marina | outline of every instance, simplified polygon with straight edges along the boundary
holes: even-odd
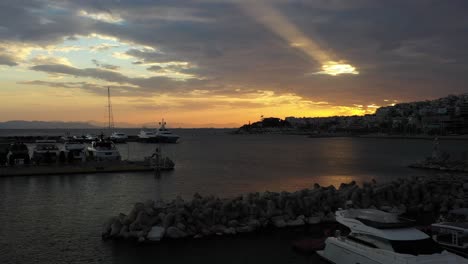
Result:
[[[418,140],[399,142],[388,140],[349,138],[333,138],[304,140],[303,136],[263,135],[231,136],[228,130],[174,129],[185,140],[178,144],[160,144],[163,153],[174,159],[177,168],[157,176],[152,171],[72,174],[24,177],[0,177],[0,205],[7,213],[0,215],[0,220],[9,227],[0,229],[0,233],[11,238],[8,245],[0,249],[0,260],[12,259],[20,263],[36,261],[45,263],[62,261],[76,255],[93,262],[112,263],[114,258],[120,258],[125,263],[153,263],[155,253],[160,259],[181,264],[189,258],[210,263],[220,263],[228,253],[240,262],[254,254],[257,261],[270,261],[275,264],[279,260],[294,263],[324,263],[315,254],[304,256],[291,249],[295,241],[308,238],[322,238],[322,231],[327,228],[332,236],[335,229],[328,224],[327,216],[320,213],[322,207],[327,209],[327,192],[341,194],[354,189],[355,202],[378,201],[374,196],[366,199],[362,187],[364,182],[371,182],[373,177],[380,187],[397,178],[395,174],[406,179],[418,174],[421,180],[435,175],[432,170],[412,170],[404,165],[431,152],[432,143]],[[158,245],[137,244],[138,238],[101,241],[102,226],[110,216],[118,216],[119,212],[129,214],[135,203],[152,199],[157,206],[161,200],[168,204],[179,196],[186,202],[192,201],[194,193],[200,193],[208,202],[212,199],[229,200],[251,193],[270,191],[272,198],[281,196],[282,191],[289,192],[282,195],[288,197],[298,190],[306,189],[312,190],[315,182],[321,186],[321,198],[314,203],[317,208],[317,219],[305,214],[310,222],[303,225],[279,228],[271,224],[252,232],[221,236],[214,234],[198,239],[189,236],[183,239],[171,239],[166,235]],[[153,152],[157,144],[129,142],[116,145],[124,160],[142,161]],[[435,197],[447,197],[447,202],[462,196],[447,186],[435,182],[428,186],[437,186],[448,191]],[[461,152],[467,144],[449,142],[441,145],[452,153]],[[440,181],[447,184],[453,180],[457,191],[463,184],[463,177],[452,178],[443,174]],[[66,130],[30,131],[31,134],[64,135]],[[339,190],[340,183],[353,181],[357,182]],[[14,254],[14,248],[25,247],[22,255]],[[140,129],[124,130],[126,134],[137,134]],[[418,211],[418,206],[413,205],[408,207],[411,212]],[[32,234],[26,227],[39,225]],[[337,186],[335,190],[326,191],[329,185]],[[409,183],[403,189],[421,185]],[[38,214],[50,216],[36,220]],[[389,157],[399,157],[390,163]],[[99,134],[98,130],[84,133]],[[13,132],[4,131],[3,137]],[[34,143],[27,143],[31,150]],[[21,136],[21,130],[13,133]],[[72,136],[80,131],[71,131]],[[272,168],[271,163],[279,164]],[[252,148],[258,151],[247,151]]]

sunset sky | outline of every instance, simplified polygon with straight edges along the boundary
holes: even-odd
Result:
[[[151,0],[68,0],[1,0],[0,5],[0,120],[87,121],[106,121],[107,86],[111,89],[114,117],[116,124],[140,126],[165,118],[169,126],[198,127],[209,124],[221,127],[231,127],[258,120],[262,116],[323,116],[373,113],[377,107],[408,101],[431,99],[468,92],[468,2],[461,0],[446,1],[368,0],[272,0],[268,1],[230,0],[155,1]]]

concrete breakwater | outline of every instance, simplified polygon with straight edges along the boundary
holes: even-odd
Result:
[[[191,200],[184,200],[180,198],[167,202],[149,200],[145,202],[136,203],[128,215],[121,213],[117,216],[109,219],[103,226],[102,235],[103,239],[132,239],[140,241],[158,241],[164,238],[196,238],[213,235],[233,235],[239,233],[245,233],[272,226],[278,228],[311,224],[317,224],[321,222],[334,221],[334,211],[339,208],[344,208],[352,203],[353,208],[376,208],[390,212],[411,214],[415,215],[425,213],[442,214],[453,208],[467,207],[468,203],[468,178],[457,175],[441,175],[436,177],[422,177],[400,178],[388,183],[378,184],[374,181],[359,186],[354,182],[343,184],[337,189],[333,186],[323,187],[316,184],[310,189],[306,189],[294,192],[274,192],[252,193],[228,199],[223,199],[212,196],[202,196],[196,193]]]

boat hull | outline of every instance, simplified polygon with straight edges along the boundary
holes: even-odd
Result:
[[[372,264],[389,264],[398,263],[417,264],[422,263],[426,264],[449,263],[468,263],[468,260],[462,258],[456,255],[444,251],[440,254],[424,255],[418,255],[418,256],[402,254],[398,254],[384,250],[366,247],[367,246],[352,246],[351,244],[347,243],[345,238],[339,238],[331,237],[326,240],[326,245],[325,249],[317,252],[318,255],[331,263],[342,264],[349,263]]]
[[[155,137],[145,137],[147,138],[142,137],[138,137],[138,142],[149,143],[158,143],[158,139]]]
[[[157,142],[166,143],[177,143],[177,140],[178,142],[179,137],[172,137],[162,136],[158,136],[157,138]]]

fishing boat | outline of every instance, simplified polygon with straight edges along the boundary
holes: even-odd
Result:
[[[150,157],[145,157],[145,162],[147,162],[151,168],[153,168],[157,171],[166,170],[170,170],[174,169],[175,165],[175,163],[169,158],[163,155],[161,150],[158,146]]]
[[[364,264],[386,264],[403,263],[407,264],[418,263],[468,263],[468,260],[447,251],[442,248],[436,243],[426,234],[418,230],[413,227],[414,222],[398,217],[397,215],[373,209],[351,209],[347,210],[338,210],[335,214],[337,222],[349,228],[352,231],[346,236],[342,236],[340,232],[336,232],[335,237],[328,237],[325,242],[325,248],[316,252],[320,257],[332,263],[339,264],[357,263]]]

